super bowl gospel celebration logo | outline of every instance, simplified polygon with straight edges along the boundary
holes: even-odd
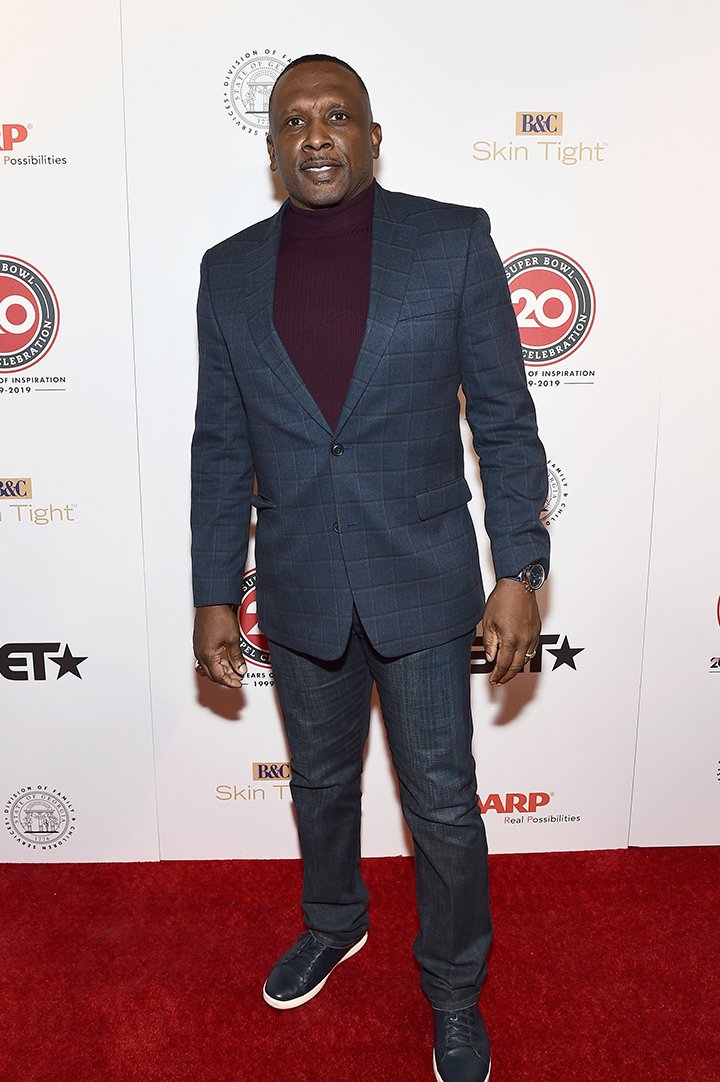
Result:
[[[33,850],[45,850],[57,848],[65,843],[74,834],[76,818],[74,809],[67,797],[58,790],[39,785],[35,787],[20,787],[6,802],[4,812],[6,829],[19,844]]]
[[[265,49],[243,52],[230,66],[225,74],[223,102],[227,114],[236,126],[251,135],[267,133],[269,126],[269,102],[272,89],[277,78],[291,60],[290,56],[275,49]]]
[[[26,262],[11,256],[0,256],[0,371],[16,371],[36,365],[49,351],[55,340],[59,323],[58,304],[51,284],[38,269]]]

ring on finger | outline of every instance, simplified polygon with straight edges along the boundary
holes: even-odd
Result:
[[[526,660],[530,660],[534,658],[536,656],[537,650],[533,650],[531,653],[527,653],[525,654],[525,658]]]

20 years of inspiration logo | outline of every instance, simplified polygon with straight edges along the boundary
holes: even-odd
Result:
[[[59,311],[57,299],[50,283],[40,271],[29,263],[11,256],[0,255],[0,370],[19,370],[31,367],[46,356],[56,339],[59,323]]]
[[[537,248],[517,253],[504,261],[506,276],[517,319],[525,365],[531,368],[539,368],[556,365],[568,358],[585,342],[593,325],[596,308],[595,293],[589,276],[576,259],[551,249]]]

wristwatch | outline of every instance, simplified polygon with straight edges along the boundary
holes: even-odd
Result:
[[[546,576],[545,570],[542,564],[538,563],[530,563],[515,576],[507,576],[515,581],[521,582],[529,592],[537,591],[544,584]]]

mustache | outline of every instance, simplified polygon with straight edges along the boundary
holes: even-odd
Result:
[[[311,166],[324,165],[332,165],[341,166],[342,162],[332,158],[327,157],[314,156],[314,157],[305,159],[300,166],[301,171]]]

